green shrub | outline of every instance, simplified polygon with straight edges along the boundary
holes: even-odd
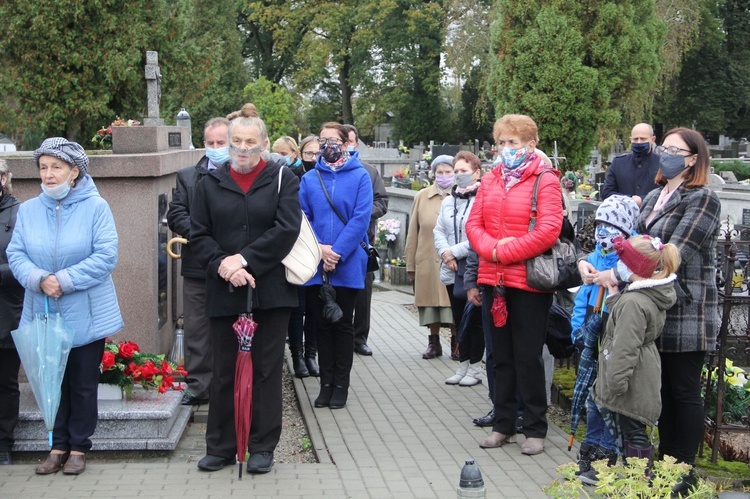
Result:
[[[723,171],[730,171],[734,173],[738,180],[745,180],[750,178],[750,163],[738,160],[722,162],[713,161],[710,165],[714,168],[714,172],[718,174]]]

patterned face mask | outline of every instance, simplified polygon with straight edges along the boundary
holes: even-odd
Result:
[[[526,159],[528,155],[528,150],[525,146],[524,148],[514,149],[506,146],[502,150],[502,161],[505,168],[509,170],[513,170],[521,166]]]
[[[614,247],[613,239],[617,237],[622,237],[623,233],[618,229],[614,227],[606,225],[597,225],[595,232],[596,243],[605,251],[612,251]]]

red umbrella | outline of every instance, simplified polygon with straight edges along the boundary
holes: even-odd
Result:
[[[232,326],[238,338],[239,348],[236,363],[234,390],[234,401],[236,440],[237,444],[237,459],[239,466],[239,479],[242,479],[242,469],[248,449],[248,442],[251,424],[252,406],[253,365],[251,353],[253,337],[258,325],[252,318],[252,289],[248,284],[247,312],[240,315]]]

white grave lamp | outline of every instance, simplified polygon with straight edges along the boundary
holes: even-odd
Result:
[[[189,149],[195,149],[192,140],[191,118],[189,114],[183,106],[176,116],[176,125],[186,127],[188,128]]]

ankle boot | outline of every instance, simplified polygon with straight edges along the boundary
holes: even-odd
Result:
[[[333,385],[329,384],[320,385],[321,387],[319,395],[314,402],[314,407],[319,408],[328,407],[330,403],[333,393]]]
[[[318,364],[316,360],[317,349],[315,347],[305,346],[305,361],[309,375],[315,377],[319,377],[320,373]]]
[[[445,384],[453,385],[457,385],[466,375],[467,371],[469,368],[470,362],[467,360],[460,363],[457,370],[455,374],[445,380]]]
[[[440,339],[439,335],[429,335],[428,342],[428,346],[427,350],[423,353],[422,358],[425,359],[433,359],[437,357],[442,356],[442,348],[440,343]]]
[[[302,351],[302,344],[298,345],[290,345],[290,349],[292,357],[293,365],[293,370],[296,377],[300,378],[304,378],[310,375],[303,356]]]
[[[599,447],[595,447],[593,451],[590,455],[590,462],[606,459],[608,468],[614,466],[617,462],[618,455],[616,450],[609,450]],[[590,470],[580,473],[579,479],[583,484],[595,486],[599,480],[597,470],[590,467]]]
[[[464,387],[469,386],[473,386],[482,382],[481,377],[482,370],[481,369],[481,361],[471,364],[470,364],[468,369],[464,378],[460,380],[459,385]]]
[[[459,361],[460,360],[459,351],[458,352],[459,348],[457,337],[456,335],[452,335],[451,338],[451,359],[455,361]]]
[[[691,489],[698,484],[698,478],[695,473],[695,469],[691,468],[688,474],[682,475],[680,479],[671,489],[671,497],[681,497],[689,494]]]
[[[339,409],[345,407],[347,402],[348,396],[348,387],[342,386],[335,386],[333,389],[333,393],[331,398],[329,404],[330,409]]]
[[[580,449],[578,453],[578,462],[579,470],[575,472],[575,475],[579,475],[590,470],[591,468],[591,463],[594,459],[598,447],[585,443],[581,443]]]

